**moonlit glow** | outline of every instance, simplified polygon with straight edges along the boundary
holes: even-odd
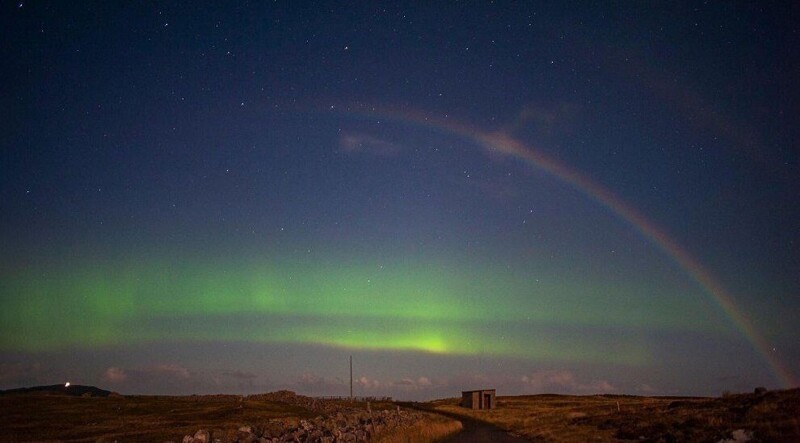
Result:
[[[413,9],[404,4],[319,8],[267,2],[246,3],[233,8],[217,1],[188,8],[159,5],[157,23],[146,5],[29,3],[0,17],[6,37],[0,141],[0,389],[72,380],[123,393],[259,392],[284,388],[306,393],[341,395],[341,355],[355,357],[364,394],[429,398],[489,385],[509,394],[539,392],[715,395],[719,392],[796,386],[800,372],[798,250],[798,177],[792,84],[791,13],[784,4],[748,9],[713,2],[690,12],[662,5],[629,8],[597,3],[574,9],[555,3],[432,2]]]

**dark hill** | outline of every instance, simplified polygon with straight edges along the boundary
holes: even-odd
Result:
[[[67,387],[63,384],[58,385],[53,385],[17,388],[8,390],[0,391],[0,395],[19,394],[34,394],[38,393],[45,394],[54,394],[72,396],[82,396],[86,395],[94,397],[107,397],[113,393],[93,386],[71,385]]]

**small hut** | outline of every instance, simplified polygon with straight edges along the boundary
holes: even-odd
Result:
[[[494,409],[496,406],[496,389],[485,389],[481,390],[462,391],[462,397],[461,406],[466,408],[475,409]]]

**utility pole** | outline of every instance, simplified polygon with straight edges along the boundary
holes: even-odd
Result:
[[[352,366],[352,354],[350,357],[350,399],[352,402],[353,398],[353,378],[352,373],[353,375]]]

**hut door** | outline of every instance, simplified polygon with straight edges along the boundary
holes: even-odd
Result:
[[[491,400],[491,394],[484,394],[484,400],[483,405],[485,409],[492,409]]]

